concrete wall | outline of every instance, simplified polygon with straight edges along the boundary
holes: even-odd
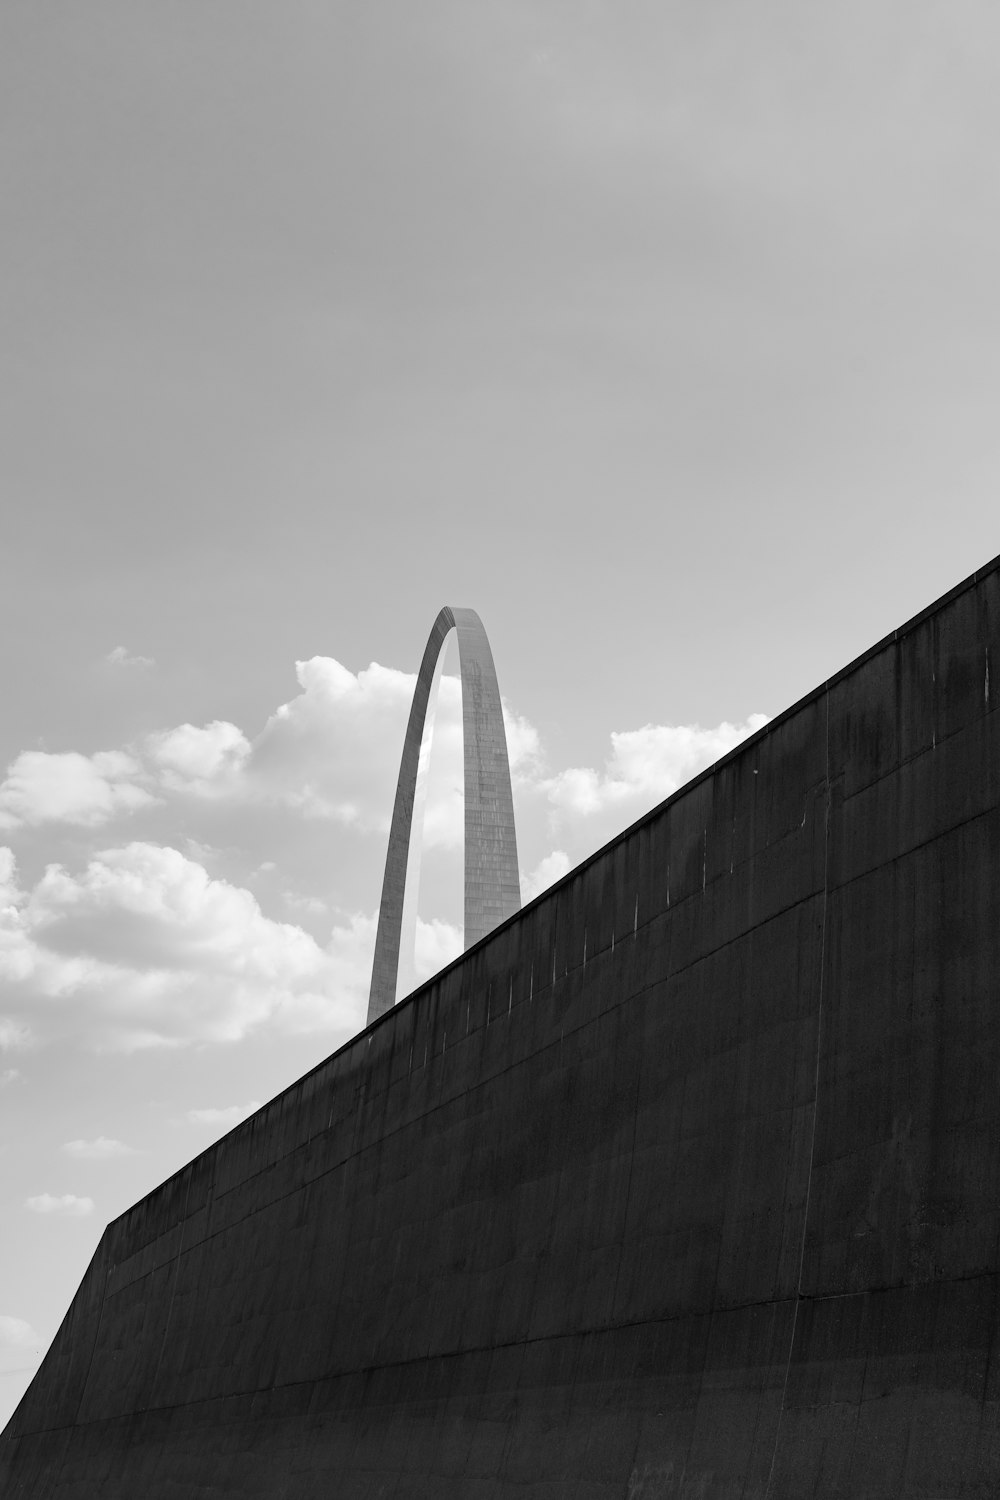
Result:
[[[0,1492],[62,1500],[240,1496],[555,1497],[994,1497],[1000,1490],[1000,1361],[994,1357],[1000,1212],[1000,574],[993,564],[694,782],[110,1226],[43,1366],[0,1444]]]

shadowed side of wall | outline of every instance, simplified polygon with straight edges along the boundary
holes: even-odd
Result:
[[[699,778],[110,1226],[50,1352],[0,1444],[3,1495],[112,1500],[189,1496],[656,1497],[995,1496],[1000,1485],[996,1332],[1000,1158],[1000,723],[988,679],[1000,656],[1000,575],[993,564]]]

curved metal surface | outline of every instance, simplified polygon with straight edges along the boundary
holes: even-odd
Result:
[[[464,900],[466,950],[521,907],[517,855],[508,755],[497,678],[488,639],[478,614],[470,608],[443,607],[431,630],[421,662],[406,731],[390,831],[377,931],[368,1013],[369,1023],[395,1005],[406,879],[421,742],[435,669],[451,628],[458,630],[463,720],[465,869]]]

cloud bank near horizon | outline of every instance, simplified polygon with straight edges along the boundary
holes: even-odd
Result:
[[[257,1032],[345,1039],[363,1023],[377,912],[330,901],[329,893],[280,892],[287,921],[270,913],[242,879],[234,850],[199,843],[201,827],[228,810],[238,826],[256,809],[300,829],[319,819],[375,843],[385,835],[415,676],[373,664],[356,674],[330,656],[296,663],[299,693],[272,713],[254,739],[224,719],[155,731],[128,745],[94,753],[25,751],[15,758],[0,789],[0,823],[13,843],[65,839],[66,853],[22,886],[12,848],[0,847],[0,1048],[13,1052],[65,1037],[97,1050],[120,1052],[234,1042]],[[549,768],[535,727],[504,705],[521,847],[537,850],[530,869],[522,871],[522,898],[532,899],[592,850],[768,721],[764,714],[717,726],[655,725],[615,732],[603,767]],[[457,851],[463,838],[461,691],[457,677],[442,677],[426,800],[424,849]],[[414,979],[422,981],[461,953],[461,927],[436,914],[417,923]],[[100,832],[148,831],[172,812],[196,830],[184,851],[151,835],[95,843]],[[68,1143],[77,1154],[108,1155],[118,1142]],[[300,924],[309,917],[315,928],[333,909],[339,912],[321,937]],[[281,884],[274,860],[257,866]],[[340,882],[349,890],[351,869],[344,867]]]

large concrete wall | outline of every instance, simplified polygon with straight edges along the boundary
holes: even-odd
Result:
[[[109,1226],[54,1344],[0,1445],[2,1495],[107,1500],[170,1497],[633,1497],[995,1497],[1000,1490],[1000,1362],[996,1357],[1000,1192],[1000,571],[993,564],[745,744]]]

